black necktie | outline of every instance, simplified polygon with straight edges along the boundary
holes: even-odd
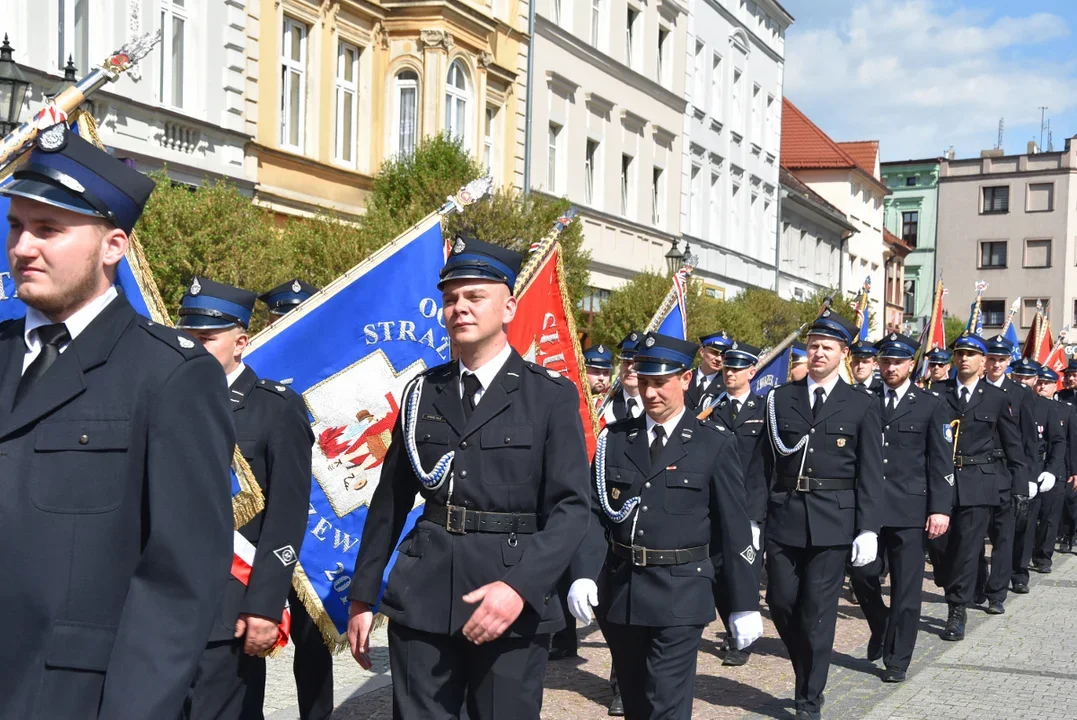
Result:
[[[480,381],[475,374],[467,372],[463,376],[464,395],[463,400],[463,405],[465,421],[469,420],[473,411],[477,404],[476,395],[482,388]]]
[[[59,323],[40,327],[36,330],[41,346],[39,354],[27,368],[23,374],[17,388],[13,407],[18,405],[21,400],[37,380],[41,378],[60,355],[60,347],[72,339],[64,323]]]
[[[732,419],[735,421],[740,410],[740,402],[735,399],[732,402]]]
[[[627,415],[630,418],[635,417],[634,409],[636,408],[637,404],[636,400],[633,398],[629,398],[626,403]]]
[[[825,389],[820,386],[817,386],[814,391],[815,401],[813,407],[813,418],[817,418],[821,412],[822,406],[825,401]]]
[[[894,410],[897,402],[896,391],[892,389],[888,389],[888,397],[886,405],[886,409],[888,413]]]
[[[654,438],[650,446],[650,463],[653,469],[662,450],[663,446],[663,439],[665,435],[664,427],[660,425],[656,425],[653,430]]]
[[[967,404],[969,399],[969,389],[963,385],[960,389],[960,397],[962,404]]]

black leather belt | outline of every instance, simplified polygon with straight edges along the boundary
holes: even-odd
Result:
[[[682,549],[671,549],[665,550],[651,549],[636,545],[628,546],[611,540],[611,552],[616,556],[630,561],[634,565],[639,567],[680,565],[709,559],[709,545],[705,545]]]
[[[424,507],[423,518],[445,527],[448,532],[455,534],[465,534],[469,532],[476,532],[510,534],[531,534],[538,531],[537,515],[532,513],[514,513],[488,512],[470,509],[463,506],[433,504],[428,502]]]
[[[955,467],[971,466],[976,465],[988,465],[1004,458],[1004,453],[1000,450],[994,450],[988,453],[979,455],[955,455],[954,462]]]
[[[785,489],[801,492],[847,490],[856,488],[856,478],[819,478],[800,476],[784,476],[779,478],[779,484]]]

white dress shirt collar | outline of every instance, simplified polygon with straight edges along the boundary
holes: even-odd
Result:
[[[463,398],[463,375],[469,371],[475,375],[481,384],[481,389],[477,395],[476,402],[485,391],[489,388],[511,354],[512,349],[507,342],[500,352],[477,369],[466,368],[462,360],[458,363],[458,374],[461,392]]]
[[[884,397],[884,402],[888,402],[890,393],[892,389],[896,396],[896,402],[899,404],[911,386],[911,380],[907,378],[903,384],[897,388],[891,388],[887,385],[885,386]]]
[[[703,388],[712,383],[718,374],[717,371],[711,374],[706,374],[700,369],[698,369],[697,386]]]
[[[979,377],[974,377],[971,382],[971,384],[965,385],[960,380],[955,378],[957,392],[959,397],[961,396],[961,388],[964,387],[968,389],[968,394],[970,399],[975,391],[979,381]]]
[[[72,340],[82,333],[107,305],[118,296],[118,292],[114,286],[110,286],[106,291],[70,316],[64,323]],[[36,331],[40,327],[53,324],[43,313],[32,307],[27,307],[24,336],[27,347],[33,351],[39,344]]]
[[[818,383],[809,375],[807,378],[807,388],[810,402],[814,403],[815,387],[822,387],[824,391],[824,401],[830,397],[835,387],[841,379],[839,374],[835,374],[825,383]]]
[[[1007,375],[1003,374],[999,377],[998,381],[992,381],[985,373],[984,379],[990,384],[996,387],[1000,388],[1005,381]]]
[[[240,362],[236,369],[235,369],[226,376],[228,388],[232,388],[231,387],[244,371],[246,367],[244,363]]]
[[[667,441],[673,434],[686,411],[683,407],[679,413],[661,424],[664,430]],[[654,438],[654,428],[659,424],[647,414],[646,419],[646,425],[648,436],[648,445]]]

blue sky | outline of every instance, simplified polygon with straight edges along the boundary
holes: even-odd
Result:
[[[958,157],[971,157],[996,144],[999,118],[1005,118],[1004,148],[1010,153],[1025,152],[1028,140],[1040,138],[1040,106],[1047,106],[1056,150],[1064,146],[1065,138],[1077,135],[1077,0],[779,0],[797,20],[786,35],[785,95],[835,140],[879,139],[883,161],[939,156],[952,146]]]

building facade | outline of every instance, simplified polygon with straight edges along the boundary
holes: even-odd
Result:
[[[783,168],[780,175],[780,201],[781,215],[778,283],[777,292],[784,299],[804,300],[819,292],[839,288],[843,285],[843,269],[848,264],[847,241],[856,231],[846,215],[801,181],[790,171]]]
[[[685,76],[686,108],[683,119],[682,173],[680,215],[681,233],[699,259],[695,273],[713,297],[730,297],[749,286],[777,289],[777,234],[782,95],[785,33],[794,19],[774,0],[743,3],[732,0],[688,0]]]
[[[981,301],[985,334],[1002,328],[1011,304],[1020,297],[1016,318],[1019,336],[1024,336],[1032,324],[1038,302],[1045,306],[1054,331],[1077,322],[1077,138],[1067,140],[1064,151],[941,161],[938,198],[939,212],[937,252],[939,273],[948,291],[945,304],[950,313],[964,317],[975,296],[976,281],[988,282]]]
[[[644,3],[633,0],[538,0],[533,49],[530,182],[532,190],[569,199],[578,207],[585,247],[591,254],[591,295],[583,300],[583,309],[597,313],[606,295],[642,270],[666,271],[665,255],[681,235],[680,211],[684,98],[684,55],[677,50],[685,45],[687,7],[682,0],[660,0]]]
[[[880,177],[878,141],[835,142],[785,98],[782,119],[782,165],[799,180],[843,213],[857,231],[848,238],[846,253],[841,256],[845,263],[841,271],[841,290],[849,300],[853,299],[868,279],[871,285],[871,311],[877,319],[870,337],[878,337],[885,328],[886,288],[886,262],[893,257],[884,239],[884,199],[889,192]]]
[[[139,170],[148,171],[165,167],[176,181],[197,184],[208,178],[226,178],[250,193],[255,181],[244,162],[244,150],[251,137],[244,121],[245,91],[246,0],[48,0],[44,2],[5,0],[0,6],[4,10],[5,30],[15,51],[13,57],[32,83],[23,120],[35,113],[60,86],[69,59],[80,79],[134,36],[162,29],[163,43],[117,81],[97,91],[83,107],[90,110],[98,122],[100,138],[118,157],[131,160]]]
[[[936,237],[938,217],[938,184],[941,158],[880,163],[882,177],[891,194],[885,198],[885,229],[902,239],[912,248],[905,260],[904,303],[904,319],[914,333],[922,331],[931,313],[936,273]]]
[[[422,137],[444,132],[456,138],[484,165],[497,183],[521,186],[527,58],[527,3],[489,0],[470,3],[448,0],[406,5],[350,0],[247,0],[246,128],[254,138],[246,154],[249,171],[257,178],[256,201],[283,213],[303,214],[326,210],[348,217],[361,214],[374,175],[387,158],[410,152]]]

